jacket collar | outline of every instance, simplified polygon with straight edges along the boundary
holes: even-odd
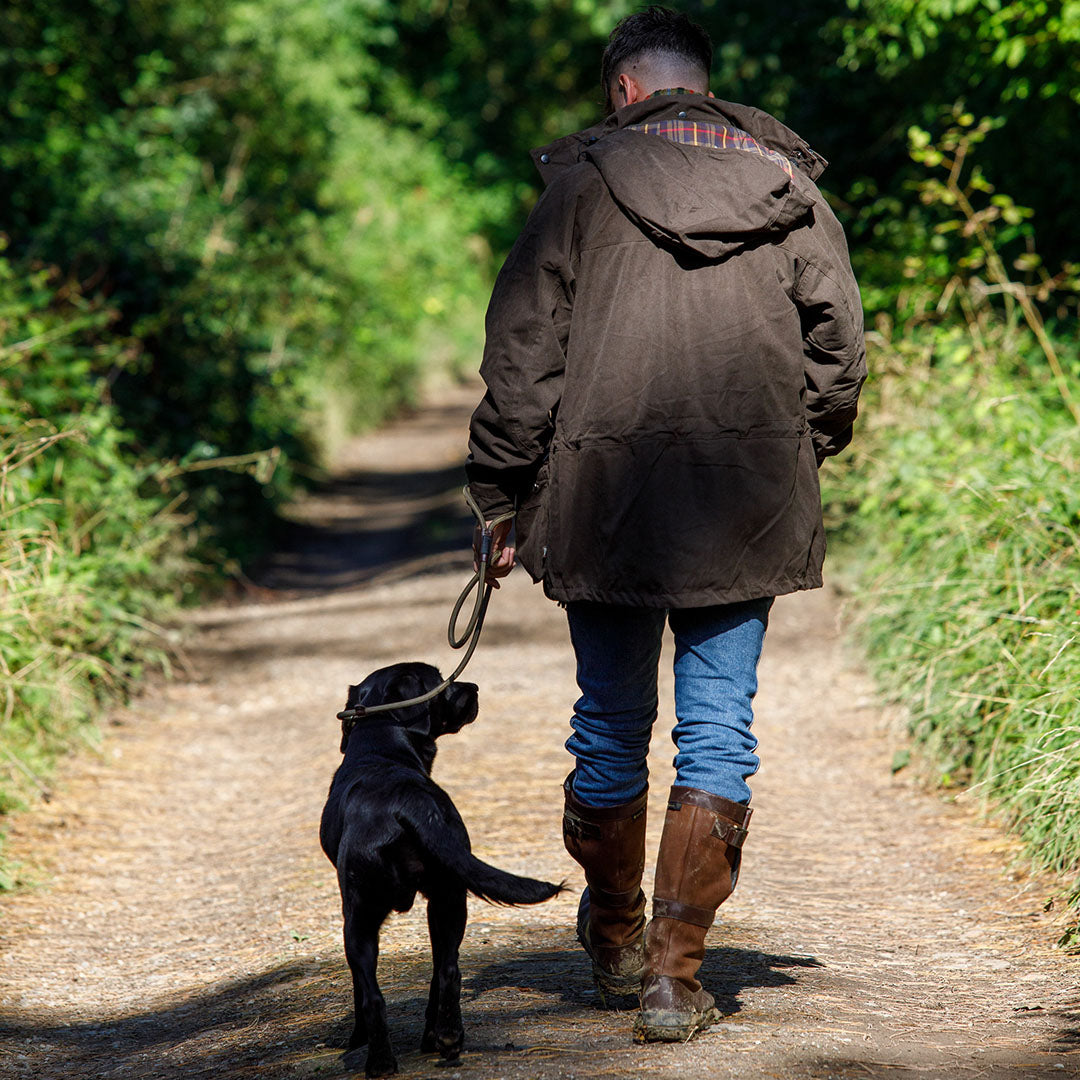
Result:
[[[545,184],[549,184],[560,172],[582,160],[586,149],[609,133],[651,118],[676,117],[702,121],[725,122],[742,129],[767,147],[782,154],[812,180],[816,181],[827,165],[827,161],[794,132],[767,113],[759,109],[698,94],[670,94],[651,97],[618,110],[599,123],[532,151],[531,156]]]

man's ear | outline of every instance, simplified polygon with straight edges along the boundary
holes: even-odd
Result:
[[[619,75],[616,82],[615,97],[614,105],[617,109],[641,101],[647,96],[641,83],[632,76],[624,72]]]

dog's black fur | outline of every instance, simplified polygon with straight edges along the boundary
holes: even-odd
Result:
[[[366,1076],[388,1076],[398,1069],[387,1027],[385,1001],[375,978],[379,928],[391,911],[409,911],[418,891],[427,897],[433,971],[421,1049],[455,1060],[463,1045],[458,954],[466,923],[466,892],[499,904],[532,904],[554,897],[562,886],[505,873],[472,856],[468,833],[449,796],[429,777],[439,736],[458,731],[477,717],[477,686],[458,682],[427,703],[361,718],[351,730],[343,724],[343,761],[333,779],[321,822],[320,837],[323,849],[337,870],[343,905],[345,953],[353,976],[355,1024],[343,1062],[350,1069],[358,1068],[363,1046],[367,1045]],[[443,680],[434,666],[404,662],[378,670],[349,692],[347,707],[406,700],[430,691]]]

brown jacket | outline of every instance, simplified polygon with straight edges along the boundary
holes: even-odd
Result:
[[[800,138],[764,112],[698,95],[676,94],[629,105],[590,130],[567,137],[534,155],[548,184],[497,278],[486,321],[487,340],[481,371],[488,390],[472,419],[468,471],[471,489],[489,516],[516,504],[518,559],[552,598],[656,607],[693,607],[767,596],[819,586],[825,547],[816,466],[848,444],[865,367],[861,306],[841,227],[812,182],[826,165]],[[687,145],[643,126],[681,120],[684,139],[705,133],[718,148]]]

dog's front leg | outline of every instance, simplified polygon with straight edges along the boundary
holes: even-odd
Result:
[[[397,1062],[393,1052],[387,1021],[385,1000],[377,983],[378,931],[385,915],[379,916],[349,904],[345,912],[344,928],[345,950],[353,981],[355,1020],[354,1029],[349,1041],[349,1049],[342,1059],[346,1068],[354,1070],[359,1068],[365,1043],[368,1047],[365,1071],[367,1077],[387,1076],[397,1072]]]
[[[421,1049],[426,1052],[437,1052],[448,1060],[456,1060],[462,1048],[464,1036],[460,1007],[461,978],[459,964],[459,950],[466,924],[467,912],[465,888],[451,885],[428,898],[428,922],[432,948],[433,972]]]

